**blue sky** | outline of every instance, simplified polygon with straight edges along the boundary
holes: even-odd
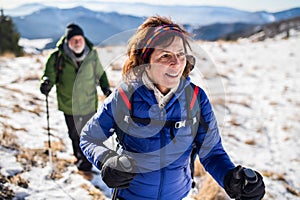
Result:
[[[244,10],[251,11],[258,11],[263,10],[273,12],[279,11],[295,7],[300,7],[300,0],[168,0],[164,1],[160,0],[150,0],[152,1],[146,0],[111,0],[117,2],[139,2],[148,3],[152,2],[153,4],[176,5],[203,5],[224,6],[231,7]],[[0,7],[7,9],[16,7],[25,3],[32,3],[37,2],[49,5],[59,6],[57,7],[64,6],[78,4],[84,5],[85,2],[90,2],[94,0],[51,0],[53,1],[45,0],[0,0]]]

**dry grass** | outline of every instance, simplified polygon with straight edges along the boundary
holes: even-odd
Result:
[[[289,125],[283,125],[282,130],[284,130],[286,132],[292,129],[293,128]]]
[[[246,140],[245,143],[245,144],[250,145],[256,145],[257,142],[253,139],[248,139],[250,140]]]
[[[216,97],[211,99],[211,103],[214,105],[217,105],[226,106],[226,102],[224,97]]]
[[[3,107],[10,108],[14,113],[27,112],[32,113],[38,116],[40,116],[40,113],[44,112],[44,110],[37,102],[41,101],[42,100],[38,97],[37,97],[30,93],[25,93],[19,89],[13,88],[8,87],[10,86],[2,85],[0,88],[7,90],[10,92],[11,92],[11,96],[7,98],[14,99],[18,99],[18,95],[16,94],[20,94],[28,97],[28,99],[24,100],[26,104],[27,105],[22,105],[18,103],[13,103],[9,106],[5,105],[7,106],[2,105],[1,107]],[[10,118],[9,117],[2,114],[0,117],[6,118]]]
[[[295,188],[286,183],[283,183],[284,187],[286,188],[288,192],[298,197],[300,197],[300,191],[299,191]]]
[[[243,106],[247,108],[251,108],[251,105],[250,100],[244,100],[240,101],[232,100],[228,100],[228,103],[231,104],[235,104]]]
[[[243,124],[237,120],[239,119],[234,118],[230,118],[232,119],[228,120],[228,123],[234,126],[240,126]]]
[[[1,57],[8,58],[15,58],[16,57],[14,53],[8,52],[6,52],[0,55],[0,59]]]
[[[12,111],[15,113],[19,113],[22,112],[23,109],[22,108],[19,104],[15,104]]]
[[[44,112],[44,111],[40,106],[36,106],[32,108],[27,108],[23,106],[22,106],[19,104],[14,104],[12,110],[14,113],[27,112],[32,113],[38,116],[40,116],[40,113]]]
[[[53,159],[53,171],[51,175],[50,176],[51,179],[56,180],[63,178],[63,173],[66,172],[67,168],[72,165],[74,164],[72,160],[61,159],[54,156],[52,159]],[[48,158],[50,157],[47,154]]]
[[[213,180],[213,178],[207,175],[207,176],[204,180],[204,181],[203,185],[199,191],[199,195],[194,199],[198,200],[228,200],[229,198],[222,188]]]
[[[262,171],[262,175],[265,177],[267,177],[275,181],[280,181],[282,182],[284,187],[286,188],[287,192],[288,192],[298,197],[300,197],[300,191],[295,188],[289,184],[289,183],[286,179],[284,174],[283,173],[279,173],[271,171]]]
[[[199,159],[196,159],[195,162],[195,176],[200,176],[202,181],[200,185],[198,196],[194,197],[195,199],[196,200],[227,200],[229,199],[226,193],[225,192],[218,184],[205,170],[199,161]]]
[[[14,191],[12,190],[8,187],[3,184],[5,184],[9,182],[9,181],[5,176],[0,173],[0,199],[13,199],[15,195]]]
[[[100,191],[96,188],[92,188],[87,185],[88,184],[84,184],[80,186],[89,192],[89,195],[91,195],[93,200],[105,200],[105,197],[101,191]]]
[[[38,80],[40,80],[40,75],[36,73],[32,74],[30,74],[24,77],[23,79],[24,83],[26,81],[30,81],[35,80],[33,81]]]
[[[9,178],[9,182],[15,185],[17,185],[23,188],[28,188],[29,184],[29,181],[28,181],[23,178],[22,178],[20,174],[17,174],[17,175],[10,177]]]
[[[21,177],[21,174],[17,174],[13,176],[7,177],[6,177],[1,174],[0,175],[0,199],[14,199],[12,198],[16,195],[15,194],[9,187],[3,185],[8,182],[15,185],[25,188],[27,188],[29,183],[29,182]],[[17,137],[14,134],[15,130],[18,130],[12,126],[7,125],[3,123],[3,130],[1,134],[0,146],[10,149],[15,150],[19,150],[20,148],[16,141]]]
[[[48,145],[49,144],[45,143],[45,148],[36,149],[32,149],[21,147],[17,142],[17,136],[13,133],[19,130],[26,132],[26,130],[22,129],[18,129],[12,126],[6,125],[4,123],[3,127],[2,138],[0,141],[0,145],[6,148],[16,150],[18,151],[16,158],[19,163],[22,164],[24,171],[29,171],[33,167],[45,167],[49,160],[48,149]],[[53,153],[53,162],[55,165],[56,172],[55,176],[57,179],[62,177],[62,173],[67,169],[65,168],[74,162],[63,159],[59,159]],[[65,147],[62,141],[51,141],[51,147],[53,152],[64,151]]]
[[[118,63],[114,63],[112,64],[111,65],[111,69],[114,71],[121,71],[123,66],[121,65],[123,64]]]
[[[266,127],[261,125],[261,126],[258,127],[256,131],[256,133],[261,133],[259,134],[264,133],[267,131]]]
[[[66,148],[62,140],[62,139],[59,138],[58,137],[59,141],[51,141],[51,148],[53,152],[61,151],[61,152],[65,151]],[[44,142],[45,147],[48,148],[48,142]]]
[[[19,149],[19,145],[16,142],[17,137],[12,133],[17,129],[9,125],[3,124],[3,130],[1,134],[1,136],[0,145],[7,148],[16,150]]]
[[[20,89],[10,88],[9,85],[1,85],[0,87],[11,92],[12,95],[10,96],[14,96],[14,93],[22,93],[22,91]]]
[[[9,119],[11,118],[7,115],[1,114],[0,114],[0,118]],[[0,105],[0,107],[5,107],[1,105]]]
[[[45,168],[49,160],[48,142],[45,142],[45,148],[34,149],[24,148],[18,145],[16,141],[17,137],[14,133],[17,129],[12,126],[9,126],[4,124],[0,142],[0,146],[5,148],[12,149],[18,152],[16,155],[16,160],[21,164],[23,168],[22,172],[13,176],[7,177],[0,174],[0,199],[14,199],[15,193],[8,187],[3,185],[8,182],[19,187],[28,188],[30,183],[21,176],[23,172],[30,171],[34,167],[40,167]],[[51,142],[52,157],[53,165],[53,171],[47,178],[54,180],[57,180],[63,178],[63,173],[67,170],[69,166],[74,165],[75,158],[70,160],[58,158],[55,153],[59,151],[65,151],[66,147],[61,139],[60,140]],[[98,199],[103,200],[106,198],[101,191],[96,188],[85,185],[82,187],[87,190],[94,200]],[[82,174],[81,175],[88,180],[92,180],[92,176],[88,178]]]

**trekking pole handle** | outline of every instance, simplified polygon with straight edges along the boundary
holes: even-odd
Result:
[[[242,186],[242,190],[243,189],[248,185],[246,184],[256,183],[258,180],[258,178],[256,174],[252,169],[248,168],[244,168],[240,167],[240,169],[236,171],[233,175],[236,180],[238,180],[237,185],[238,184],[239,184],[238,182],[243,178],[244,178],[244,182]],[[241,200],[241,198],[240,194],[234,199],[239,200]]]
[[[132,165],[130,161],[127,156],[123,155],[119,157],[120,165],[122,169],[123,170],[127,172],[132,171],[133,167],[132,169]]]
[[[256,183],[258,180],[258,178],[256,174],[253,170],[248,168],[244,168],[243,171],[245,175],[245,182],[244,186],[246,186],[248,183],[253,184],[251,183]]]
[[[132,171],[133,168],[131,163],[127,156],[125,155],[123,155],[119,157],[120,164],[121,170],[122,170],[127,172]],[[114,188],[112,199],[112,200],[116,200],[117,198],[118,188]]]
[[[245,182],[244,186],[245,186],[249,183],[256,183],[258,179],[257,175],[256,174],[252,169],[248,168],[239,168],[241,169],[237,171],[232,175],[236,178],[234,179],[238,179],[238,180],[243,178],[243,177],[245,178]]]

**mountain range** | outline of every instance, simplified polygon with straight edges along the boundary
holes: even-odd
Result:
[[[220,38],[224,38],[224,34],[229,34],[236,31],[243,32],[243,30],[255,29],[256,27],[300,16],[300,8],[295,8],[278,12],[272,13],[264,11],[255,12],[251,12],[225,7],[201,6],[170,6],[154,5],[138,3],[134,4],[130,3],[105,3],[100,5],[95,4],[92,10],[85,7],[79,6],[71,8],[62,8],[47,6],[40,4],[26,4],[16,9],[5,11],[12,16],[15,24],[22,37],[30,39],[51,38],[54,42],[47,47],[53,48],[55,43],[64,33],[66,25],[71,22],[76,22],[83,28],[86,36],[95,44],[117,44],[126,42],[132,33],[148,16],[155,15],[171,16],[174,21],[185,26],[188,31],[192,33],[196,39],[209,40],[216,40]]]

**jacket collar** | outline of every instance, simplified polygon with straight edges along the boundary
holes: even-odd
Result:
[[[144,84],[141,77],[135,81],[131,82],[131,87],[132,85],[133,89],[145,102],[149,102],[150,104],[157,103],[153,90],[149,90]],[[174,94],[170,99],[168,103],[166,104],[164,108],[167,109],[184,93],[186,87],[190,85],[190,77],[186,77],[188,78],[183,78],[181,79],[178,87]]]

